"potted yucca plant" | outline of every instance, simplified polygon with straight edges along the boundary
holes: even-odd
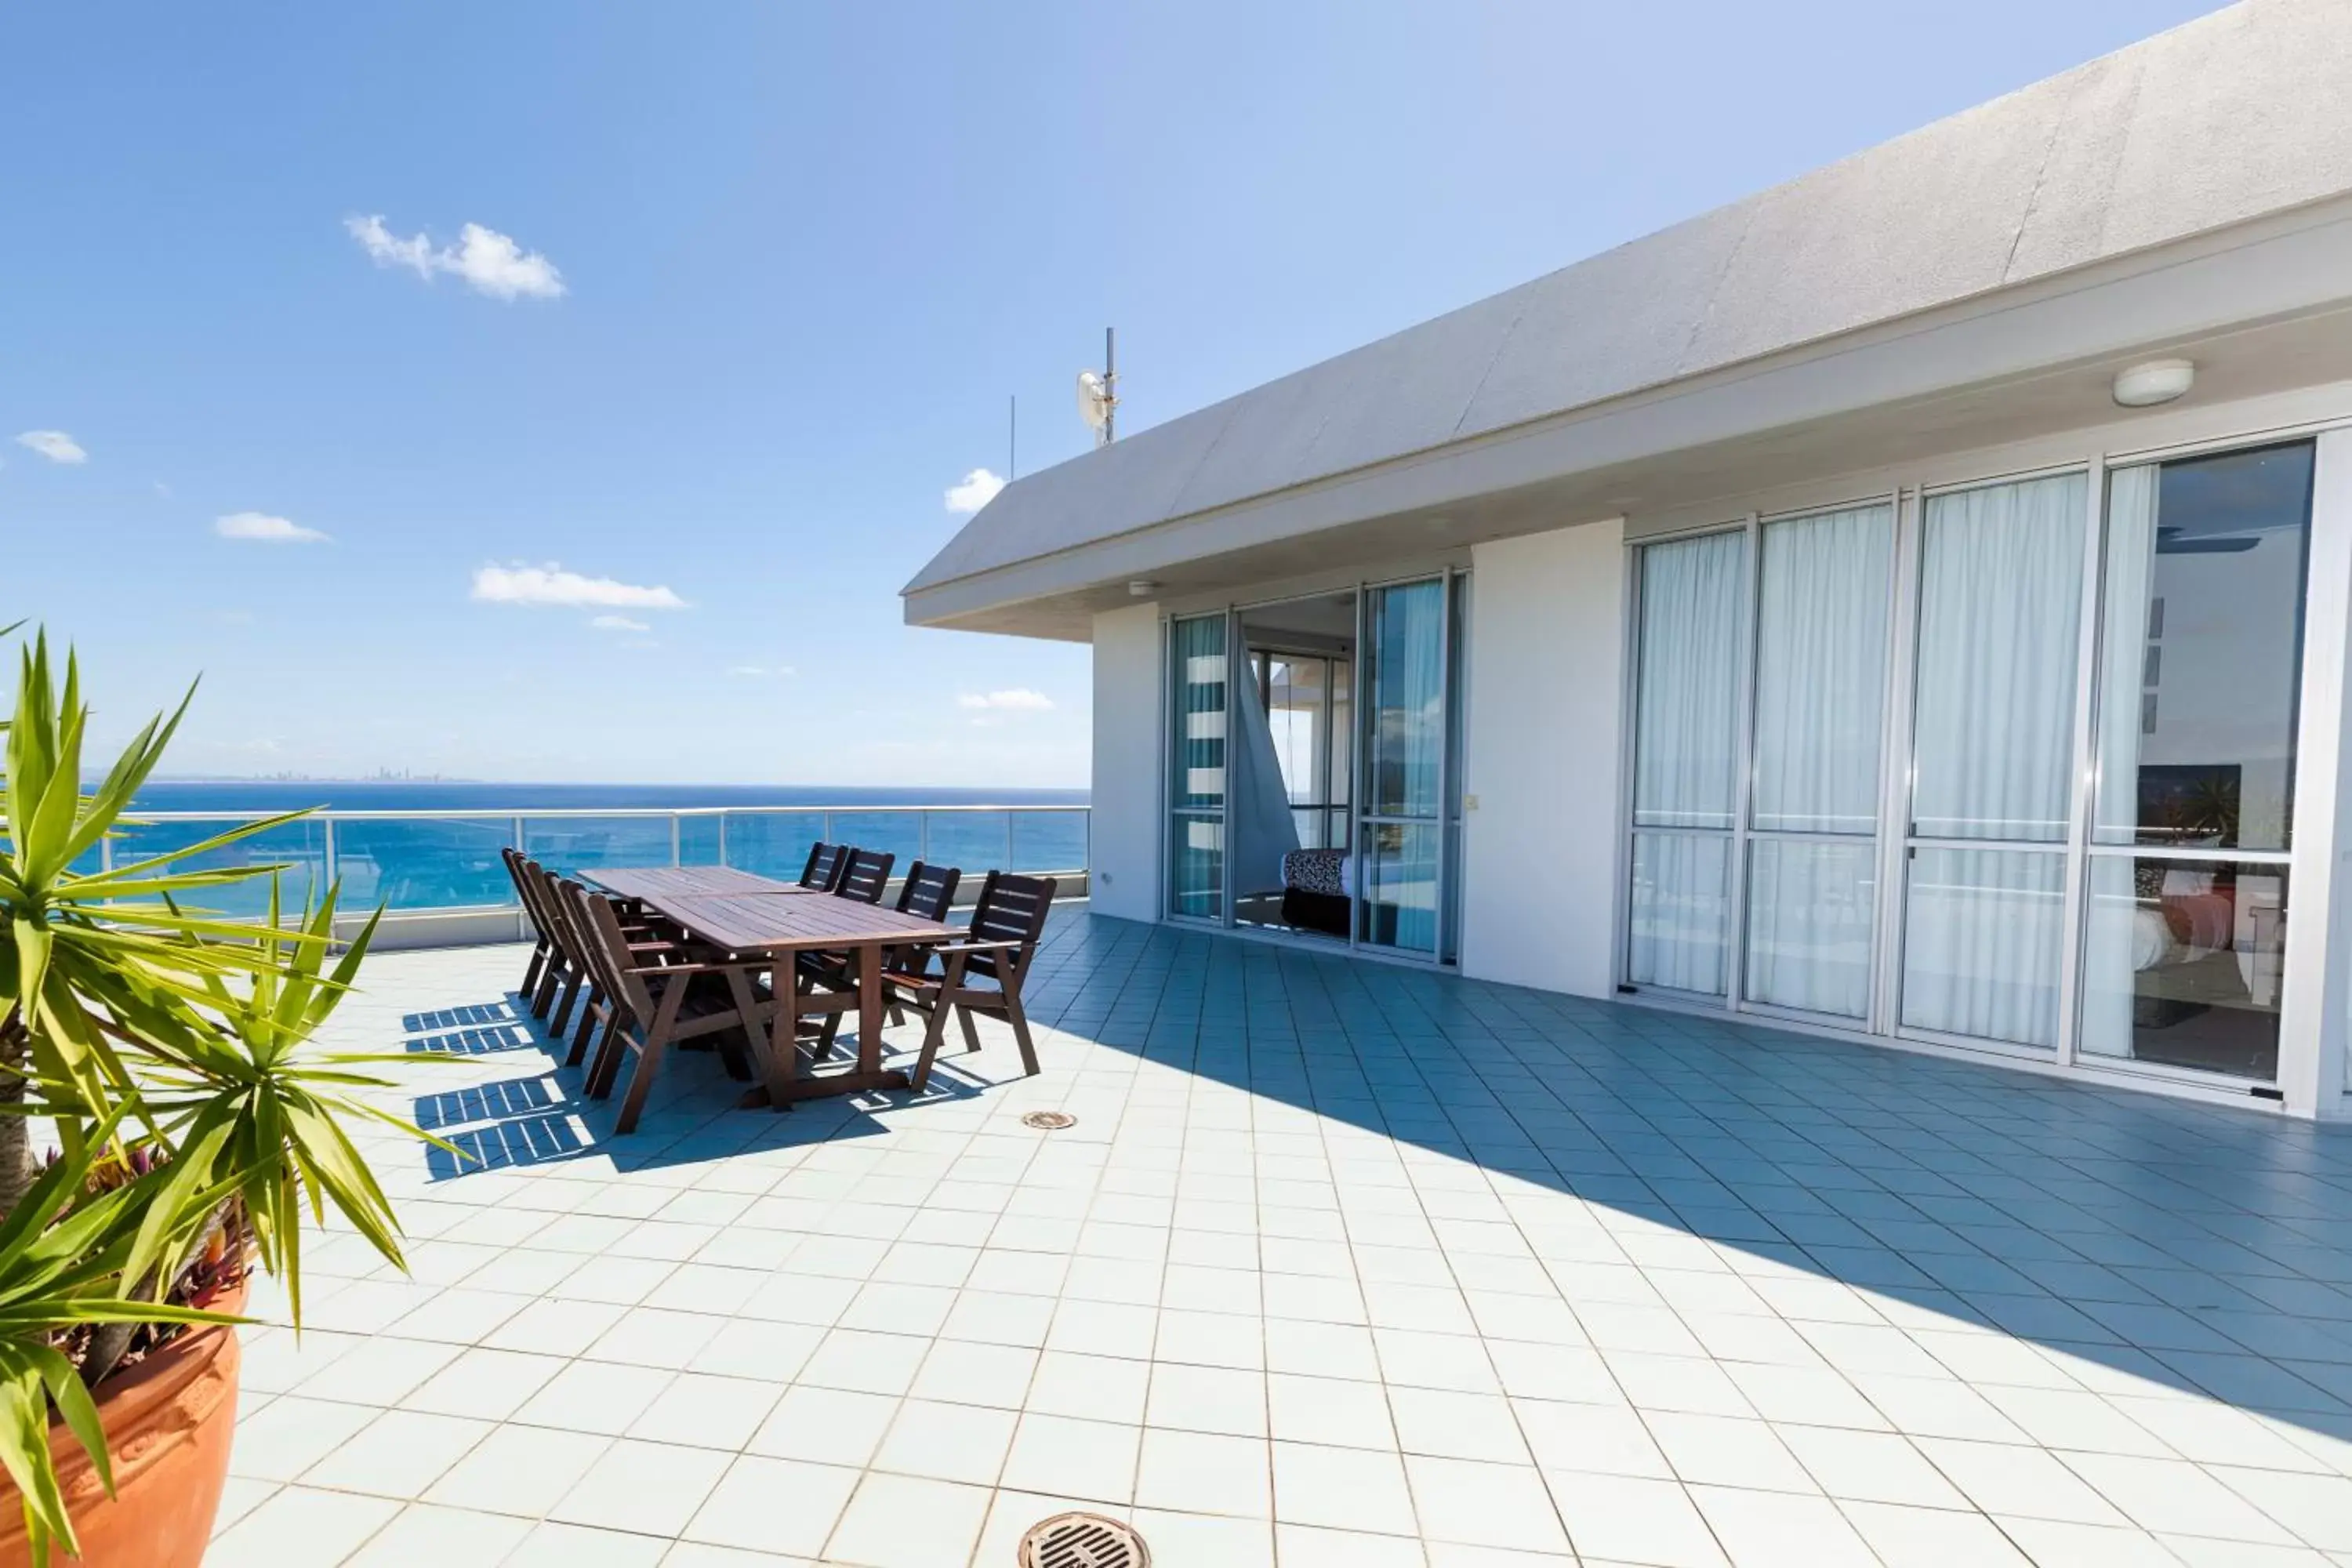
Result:
[[[81,786],[85,709],[72,656],[57,681],[44,638],[24,649],[0,781],[0,1468],[20,1507],[0,1506],[0,1568],[48,1562],[58,1549],[105,1568],[197,1568],[226,1476],[236,1405],[236,1315],[256,1264],[282,1278],[299,1326],[302,1210],[321,1220],[330,1205],[397,1266],[403,1262],[394,1215],[344,1127],[370,1118],[425,1136],[352,1093],[386,1082],[354,1069],[387,1058],[318,1051],[310,1038],[351,986],[377,919],[335,952],[335,890],[289,918],[278,900],[278,866],[202,866],[205,857],[302,815],[276,816],[152,857],[120,853],[97,869],[99,847],[121,836],[133,795],[153,772],[186,709],[148,722],[94,790]],[[267,917],[243,921],[203,911],[213,891],[259,877],[270,880]]]

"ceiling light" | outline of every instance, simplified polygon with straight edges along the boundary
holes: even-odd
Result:
[[[1149,597],[1160,586],[1156,581],[1145,579],[1129,580],[1127,586],[1130,596],[1138,598]]]
[[[2174,401],[2190,390],[2196,371],[2193,363],[2185,359],[2167,359],[2142,363],[2116,374],[2111,391],[2115,403],[2126,407],[2147,407]]]

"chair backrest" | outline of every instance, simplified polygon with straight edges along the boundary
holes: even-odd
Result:
[[[529,873],[530,862],[517,850],[509,847],[501,847],[500,854],[516,889],[517,895],[541,942],[551,945],[556,945],[556,937],[551,927],[551,919],[542,909],[534,879]]]
[[[832,891],[839,880],[845,858],[843,847],[821,841],[813,845],[799,881],[800,886],[820,891]]]
[[[871,904],[879,902],[886,889],[895,859],[894,854],[853,847],[847,850],[833,891],[836,896]]]
[[[971,921],[970,932],[974,941],[1018,942],[1017,950],[1008,953],[974,955],[968,967],[971,972],[992,975],[1005,987],[1015,985],[1044,931],[1057,885],[1056,879],[992,871],[987,876]]]
[[[578,929],[560,879],[539,862],[525,860],[523,873],[536,891],[539,914],[547,921],[549,937],[569,963],[583,973],[591,973],[591,959],[585,941]]]
[[[953,897],[961,875],[958,868],[932,865],[918,860],[911,865],[896,904],[897,910],[927,920],[943,922],[951,908]]]
[[[652,1021],[653,1006],[650,992],[634,968],[626,939],[612,900],[574,881],[565,880],[560,887],[587,952],[590,965],[603,990],[641,1028]]]

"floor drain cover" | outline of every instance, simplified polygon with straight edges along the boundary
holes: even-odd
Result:
[[[1141,1538],[1130,1527],[1111,1519],[1085,1512],[1070,1512],[1047,1519],[1031,1529],[1020,1542],[1018,1562],[1022,1568],[1150,1568],[1150,1555]]]
[[[1065,1130],[1075,1125],[1076,1118],[1066,1112],[1051,1110],[1039,1110],[1027,1113],[1021,1119],[1024,1124],[1034,1129],[1048,1131]],[[1122,1564],[1131,1561],[1141,1562],[1140,1558],[1106,1560]]]

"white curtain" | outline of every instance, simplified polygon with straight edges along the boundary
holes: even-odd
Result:
[[[1727,836],[1636,834],[1633,842],[1628,977],[1633,984],[1658,986],[1710,995],[1722,994],[1727,987]]]
[[[1931,498],[1926,510],[1915,724],[1913,825],[1919,837],[2056,842],[2066,836],[2087,479],[2080,474],[1984,488]],[[1922,847],[1908,859],[1902,1019],[1912,1027],[2047,1047],[2055,1045],[2065,857],[2054,854]]]
[[[1913,831],[1927,837],[2053,841],[2065,837],[2078,621],[2087,489],[2085,476],[2075,474],[1931,497],[1926,513],[1914,750]]]
[[[2131,843],[2136,837],[2138,814],[2137,789],[2149,595],[2156,545],[2159,470],[2154,464],[2115,469],[2109,477],[2097,731],[2097,767],[2094,837],[2101,842]]]
[[[1727,533],[1649,546],[1642,553],[1634,804],[1635,822],[1640,826],[1729,828],[1733,823],[1738,644],[1745,617],[1741,612],[1746,535]]]
[[[1244,658],[1237,679],[1229,685],[1232,730],[1227,749],[1227,843],[1231,862],[1231,884],[1237,894],[1279,890],[1283,886],[1281,858],[1299,846],[1288,793],[1259,690],[1256,659]]]
[[[2059,967],[2063,942],[2064,855],[2046,852],[1922,847],[1912,858],[1904,951],[1903,1019],[1906,1026],[1955,1035],[2050,1047],[2055,1044],[2059,1009]]]
[[[1751,840],[1745,994],[1752,1000],[1780,1006],[1856,1018],[1868,1016],[1876,850],[1874,838],[1842,843],[1758,837]]]
[[[1875,829],[1885,685],[1892,512],[1882,505],[1770,523],[1764,530],[1760,567],[1752,825],[1758,830],[1872,834]]]

